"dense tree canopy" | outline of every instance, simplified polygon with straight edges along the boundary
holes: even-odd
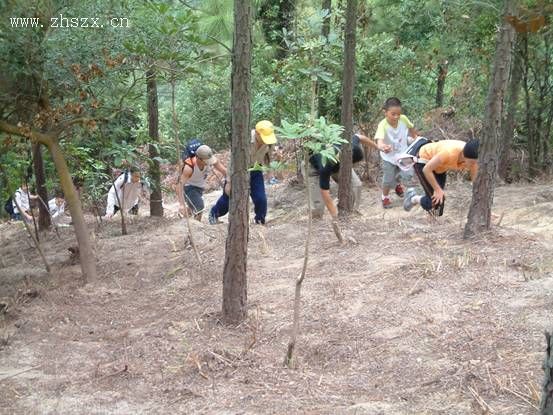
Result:
[[[217,149],[229,148],[230,128],[230,48],[232,44],[232,3],[224,0],[145,2],[34,2],[23,0],[3,2],[0,30],[2,57],[0,64],[0,119],[12,125],[22,125],[42,131],[61,130],[60,142],[74,177],[85,184],[87,197],[94,201],[105,194],[112,168],[120,168],[128,160],[146,163],[147,129],[145,69],[152,67],[159,72],[158,87],[160,119],[160,160],[175,161],[176,154],[171,121],[171,81],[175,83],[176,108],[181,142],[197,136]],[[404,103],[405,111],[423,130],[431,126],[426,116],[438,103],[454,112],[458,124],[476,129],[482,120],[496,30],[500,22],[501,2],[418,0],[395,2],[387,0],[365,0],[358,3],[356,82],[354,94],[354,122],[366,128],[371,135],[385,97],[398,95]],[[332,1],[330,10],[322,8],[324,2],[303,0],[270,2],[259,0],[254,3],[252,82],[252,120],[262,119],[301,121],[310,110],[311,78],[316,78],[326,107],[324,116],[337,123],[340,118],[345,1]],[[522,77],[514,124],[514,151],[527,153],[529,166],[515,162],[506,173],[509,178],[532,177],[550,166],[553,112],[551,108],[552,70],[551,28],[547,19],[541,24],[527,23],[547,14],[551,2],[524,2],[514,18],[523,34],[516,52],[521,55]],[[29,142],[5,133],[0,144],[3,200],[26,174],[31,161]],[[104,27],[53,27],[53,23],[71,25],[75,16],[95,16]],[[46,153],[45,169],[50,193],[57,187],[52,161]],[[41,28],[19,18],[39,18]],[[330,29],[328,37],[321,35],[325,21]]]

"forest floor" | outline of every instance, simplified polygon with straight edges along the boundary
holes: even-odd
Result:
[[[297,369],[283,367],[291,326],[295,280],[301,269],[307,223],[303,189],[281,183],[268,188],[270,205],[268,226],[251,226],[248,265],[248,320],[236,328],[221,324],[222,272],[227,226],[193,222],[194,237],[203,257],[200,266],[186,240],[185,220],[176,218],[175,204],[166,206],[166,218],[136,217],[129,227],[129,235],[121,236],[117,219],[98,225],[89,217],[94,233],[100,279],[84,286],[79,282],[80,266],[71,262],[67,248],[75,243],[71,227],[42,236],[42,243],[53,272],[46,274],[20,223],[0,223],[0,413],[7,414],[378,414],[534,414],[538,405],[545,345],[544,331],[551,328],[553,301],[553,184],[506,185],[497,189],[494,211],[499,226],[476,240],[461,239],[470,199],[470,184],[449,182],[445,215],[434,221],[418,208],[405,213],[396,197],[394,209],[382,210],[378,189],[364,187],[360,214],[341,224],[349,242],[339,246],[327,218],[315,223],[308,271],[302,294],[301,329],[296,351]],[[208,206],[220,193],[207,194]]]

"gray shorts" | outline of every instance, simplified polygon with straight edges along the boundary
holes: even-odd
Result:
[[[186,185],[188,186],[184,186],[184,192],[185,200],[187,204],[193,212],[195,214],[201,213],[204,209],[203,192],[203,188],[191,185]]]
[[[394,188],[397,184],[402,183],[408,183],[412,181],[414,173],[412,168],[407,171],[402,170],[396,165],[385,160],[382,160],[382,173],[383,171],[382,185],[383,187]]]

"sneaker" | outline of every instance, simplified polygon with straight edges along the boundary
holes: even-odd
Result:
[[[400,184],[398,184],[395,188],[395,192],[399,197],[403,197],[404,195],[404,187]]]
[[[392,202],[390,198],[389,197],[385,197],[387,198],[382,199],[382,205],[384,209],[392,208]]]
[[[410,211],[413,207],[415,205],[412,201],[413,196],[416,196],[416,192],[414,188],[408,188],[406,192],[405,197],[403,202],[403,206],[405,211]]]
[[[210,225],[214,225],[218,223],[218,218],[217,218],[212,210],[211,209],[208,217],[208,221]]]

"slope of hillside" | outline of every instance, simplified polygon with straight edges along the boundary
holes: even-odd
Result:
[[[174,216],[174,206],[168,205],[169,218],[138,217],[129,227],[129,236],[120,236],[117,220],[95,227],[96,250],[99,260],[100,280],[82,287],[78,282],[79,266],[71,263],[67,247],[75,243],[70,228],[43,237],[46,254],[54,269],[47,275],[19,224],[1,224],[0,271],[1,322],[0,333],[0,412],[14,414],[244,413],[459,414],[476,413],[533,414],[537,405],[544,345],[543,331],[551,326],[550,312],[553,302],[553,185],[514,185],[497,188],[495,212],[500,223],[489,234],[471,242],[461,239],[470,193],[468,185],[456,182],[449,189],[445,216],[435,221],[419,210],[407,213],[399,207],[383,211],[377,190],[364,188],[361,213],[342,225],[349,243],[339,246],[326,218],[315,223],[308,275],[303,290],[301,333],[297,349],[298,368],[292,371],[282,366],[290,331],[295,279],[301,268],[306,225],[303,190],[283,184],[270,187],[270,221],[266,227],[252,226],[250,232],[248,297],[250,318],[238,327],[224,327],[220,321],[222,278],[226,225],[193,224],[195,238],[203,257],[200,265],[186,241],[186,224]],[[218,195],[212,192],[207,198],[212,202]]]

